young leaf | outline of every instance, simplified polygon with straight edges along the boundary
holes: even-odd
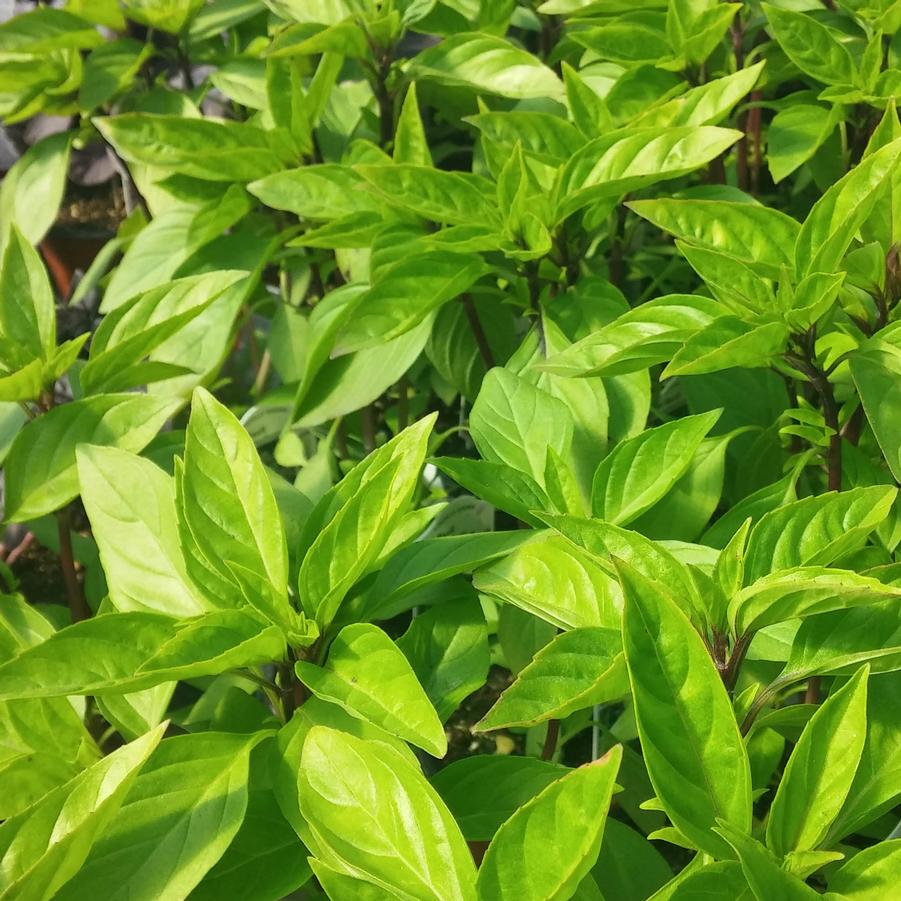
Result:
[[[768,847],[782,858],[790,852],[814,850],[819,847],[840,810],[851,787],[864,745],[866,729],[868,667],[864,666],[841,688],[833,693],[816,712],[805,728],[788,761],[771,807],[767,825],[766,839]]]
[[[476,901],[476,874],[471,855],[459,829],[442,801],[420,772],[388,746],[378,742],[367,742],[319,725],[306,736],[298,777],[301,810],[318,844],[341,867],[396,895],[441,901]]]
[[[650,508],[661,499],[687,470],[701,442],[719,418],[720,410],[687,417],[648,430],[618,445],[604,460],[596,471],[592,488],[592,504],[594,515],[613,524],[626,525]]]
[[[518,726],[532,726],[550,719],[563,719],[571,713],[601,703],[610,702],[628,694],[629,688],[622,652],[621,634],[616,630],[600,628],[581,628],[560,634],[538,652],[475,727],[477,732]]]
[[[53,790],[23,812],[6,820],[0,827],[0,890],[7,897],[40,900],[58,896],[58,892],[81,868],[96,841],[113,823],[136,776],[162,738],[165,727],[161,726],[145,736],[120,748],[65,784]]]
[[[372,624],[355,624],[343,628],[331,645],[327,661],[322,667],[301,661],[295,667],[298,676],[317,697],[339,705],[352,715],[371,722],[388,732],[411,742],[436,757],[443,757],[448,747],[441,721],[407,659],[400,650],[382,630]]]
[[[138,452],[153,438],[165,422],[181,405],[181,400],[138,394],[110,394],[75,401],[55,408],[27,425],[16,437],[5,463],[6,485],[6,516],[9,521],[20,522],[36,518],[60,508],[77,496],[79,488],[75,454],[78,444],[94,444],[117,447],[127,451]]]
[[[616,747],[603,758],[574,770],[554,782],[519,809],[502,825],[493,838],[480,868],[478,881],[479,897],[489,901],[502,901],[515,898],[528,899],[569,898],[596,860],[600,849],[607,814],[622,756],[622,747]]]
[[[321,625],[331,622],[348,591],[382,551],[395,524],[403,513],[418,482],[434,417],[429,416],[404,431],[396,440],[394,457],[378,451],[358,467],[362,471],[354,477],[354,470],[346,479],[353,494],[347,493],[345,502],[324,522],[318,519],[316,509],[311,515],[305,534],[313,534],[318,522],[320,531],[311,544],[302,563],[299,576],[299,588],[302,604]]]
[[[724,821],[719,821],[716,831],[728,842],[738,857],[746,879],[758,901],[771,898],[778,898],[787,901],[815,901],[822,896],[799,879],[782,868],[773,854],[749,834]]]
[[[795,271],[798,278],[817,272],[832,272],[839,268],[845,253],[887,186],[901,159],[901,140],[896,140],[869,156],[826,191],[809,213],[798,234],[795,250]]]
[[[261,599],[261,612],[275,622],[290,622],[291,616],[287,598],[288,559],[285,534],[271,484],[250,436],[231,412],[203,388],[194,391],[189,423],[186,435],[183,473],[176,482],[180,536],[189,575],[206,596],[219,605],[235,606],[238,595],[233,565],[237,565],[272,586],[279,607],[273,609]]]
[[[178,536],[173,480],[150,461],[119,449],[80,444],[76,453],[80,491],[102,561],[111,603],[119,611],[151,611],[175,617],[191,617],[209,609],[209,601],[199,595],[188,578]]]
[[[228,848],[242,823],[247,805],[247,784],[250,751],[272,733],[260,732],[248,735],[209,732],[171,737],[162,742],[135,780],[117,817],[93,848],[83,868],[56,897],[65,901],[75,901],[94,890],[107,899],[173,900],[187,897]]]
[[[748,759],[726,690],[702,639],[660,583],[653,582],[622,561],[617,566],[624,589],[623,640],[642,752],[654,790],[675,827],[699,848],[720,858],[727,853],[721,839],[711,831],[719,818],[744,831],[751,826],[751,780]]]
[[[428,166],[433,164],[418,104],[416,83],[412,82],[408,88],[397,124],[394,140],[393,158],[395,163]]]

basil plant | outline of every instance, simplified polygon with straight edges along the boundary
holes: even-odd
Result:
[[[0,24],[0,112],[8,170],[0,186],[0,895],[3,899],[553,901],[883,901],[901,882],[901,127],[901,6],[880,0],[774,3],[657,0],[69,0],[21,5]]]

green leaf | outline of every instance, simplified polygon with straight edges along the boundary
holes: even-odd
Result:
[[[762,7],[767,17],[769,27],[781,47],[798,68],[818,81],[831,85],[855,85],[857,81],[857,71],[850,53],[835,32],[812,17],[799,12],[765,3]]]
[[[119,611],[151,611],[178,617],[188,617],[202,613],[209,608],[209,602],[200,596],[188,579],[178,537],[173,479],[148,460],[115,448],[79,445],[76,455],[80,492],[99,551],[112,604]]]
[[[49,360],[56,348],[56,314],[54,297],[40,257],[16,226],[12,224],[0,265],[0,361],[6,369],[18,368],[35,359]]]
[[[394,138],[393,159],[395,163],[423,166],[432,166],[432,159],[419,108],[416,85],[413,81],[407,90],[398,120]]]
[[[188,572],[195,584],[215,603],[233,606],[241,584],[235,576],[235,564],[274,588],[275,608],[260,597],[259,611],[273,622],[289,625],[295,620],[287,598],[288,561],[285,534],[271,484],[250,436],[232,413],[203,388],[194,391],[189,423],[186,434],[183,475],[176,482],[179,530]]]
[[[290,211],[305,219],[314,220],[331,220],[359,213],[378,213],[381,206],[378,199],[363,188],[367,183],[355,170],[347,166],[335,164],[319,164],[274,173],[248,185],[248,190],[268,206],[274,209]]]
[[[595,517],[616,524],[625,525],[649,509],[666,494],[686,471],[704,438],[719,418],[720,410],[682,418],[646,431],[635,437],[621,443],[605,458],[596,471],[592,488],[592,506]]]
[[[776,858],[763,845],[748,834],[748,830],[740,830],[731,824],[721,820],[716,830],[729,843],[738,857],[746,879],[758,901],[775,898],[786,901],[815,901],[822,896],[799,879],[782,868]]]
[[[545,66],[535,57],[500,37],[475,33],[460,33],[445,38],[439,44],[424,51],[414,58],[411,65],[412,73],[420,79],[452,86],[466,87],[479,92],[519,99],[547,97],[562,98],[563,85],[553,71]]]
[[[304,743],[313,727],[323,726],[343,732],[362,740],[388,745],[412,765],[417,767],[418,761],[416,755],[407,744],[374,724],[349,714],[340,706],[321,700],[314,695],[308,698],[302,706],[297,709],[287,724],[280,729],[277,738],[277,761],[273,776],[273,785],[280,808],[298,835],[314,844],[307,825],[300,811],[298,789],[298,767]]]
[[[15,15],[0,25],[0,52],[5,53],[45,54],[55,50],[70,49],[88,49],[102,44],[105,40],[98,30],[88,21],[63,10],[48,8],[39,8],[24,14]]]
[[[326,362],[311,383],[307,394],[297,410],[296,426],[314,426],[358,410],[377,399],[403,376],[419,357],[432,331],[433,317],[430,316],[414,329],[382,345]]]
[[[616,629],[619,623],[616,583],[589,557],[560,536],[548,534],[538,536],[502,560],[476,572],[472,582],[476,589],[504,602],[512,604],[565,630],[599,626]]]
[[[465,598],[457,602],[436,606],[415,617],[405,634],[397,641],[397,645],[407,658],[442,722],[447,720],[463,700],[485,684],[490,664],[488,635],[484,614],[476,598]]]
[[[274,149],[266,132],[254,126],[241,122],[144,113],[126,113],[119,115],[94,119],[94,123],[103,136],[127,162],[145,164],[200,179],[216,182],[250,182],[285,168],[285,162]]]
[[[901,794],[901,781],[898,774],[901,769],[901,732],[898,728],[898,717],[901,710],[901,697],[898,673],[870,676],[867,694],[866,739],[854,779],[840,813],[833,823],[824,845],[831,846],[840,839],[857,832],[893,807]]]
[[[131,38],[120,38],[108,42],[93,50],[85,61],[84,76],[79,91],[79,105],[84,112],[89,112],[106,103],[128,87],[152,52],[153,47]]]
[[[525,155],[552,166],[562,164],[586,142],[575,126],[558,116],[546,112],[513,110],[501,112],[484,111],[477,115],[467,117],[466,121],[476,127],[483,136],[495,144],[510,150],[519,142]]]
[[[573,32],[573,40],[606,60],[631,66],[635,63],[665,59],[671,55],[671,48],[663,27],[662,17],[652,12],[631,10],[598,26]]]
[[[250,199],[242,187],[235,185],[214,200],[198,207],[181,205],[168,209],[156,217],[134,237],[117,268],[113,272],[101,302],[101,311],[108,313],[142,292],[159,287],[175,277],[181,266],[191,257],[241,220],[250,209]],[[191,360],[196,366],[198,359],[205,360],[204,347],[196,333],[190,336]],[[207,316],[202,315],[192,326],[199,327],[201,336],[211,329]],[[226,302],[223,296],[212,308],[217,311]],[[182,363],[187,358],[184,354],[175,360]],[[216,349],[216,356],[222,355],[221,349]],[[187,329],[181,335],[189,334],[192,330]],[[230,329],[231,321],[225,324]]]
[[[729,606],[729,618],[737,635],[756,631],[766,626],[798,617],[876,603],[890,597],[901,597],[901,589],[885,585],[875,579],[849,571],[816,566],[805,566],[781,571],[758,579],[734,596]]]
[[[850,901],[878,901],[891,895],[901,874],[901,839],[883,841],[855,853],[853,857],[835,872],[831,874],[828,882],[829,890]]]
[[[427,585],[449,579],[455,575],[472,572],[476,568],[504,556],[531,539],[532,533],[523,530],[454,535],[421,539],[399,549],[386,560],[367,594],[372,600],[372,607],[366,606],[375,619],[386,618],[381,611],[393,609],[391,604]]]
[[[298,777],[301,810],[320,848],[327,851],[326,860],[333,860],[341,870],[353,872],[396,896],[438,901],[476,901],[476,874],[471,854],[453,818],[438,795],[421,773],[390,747],[379,742],[366,742],[320,725],[311,730],[305,742]]]
[[[322,520],[315,510],[306,527],[306,535],[314,536],[301,566],[299,577],[299,592],[304,607],[321,625],[331,622],[350,588],[377,558],[387,543],[393,529],[405,512],[419,480],[429,437],[435,418],[432,414],[400,433],[391,446],[378,450],[339,484],[338,489],[341,504]],[[327,510],[335,496],[326,495],[319,510]]]
[[[779,110],[770,124],[767,147],[767,162],[775,184],[781,181],[810,159],[824,143],[835,127],[836,119],[832,112],[818,105],[798,103]]]
[[[623,560],[645,577],[660,581],[669,586],[675,597],[686,604],[684,611],[702,629],[705,623],[704,607],[699,598],[696,586],[689,569],[662,545],[635,531],[627,530],[596,519],[588,520],[566,515],[542,515],[542,520],[578,547],[582,548],[605,567],[611,574],[615,575],[614,559]]]
[[[255,615],[241,611],[220,611],[181,621],[155,613],[137,612],[107,614],[79,622],[63,629],[0,666],[4,681],[0,700],[33,697],[55,697],[73,694],[118,693],[142,690],[164,682],[215,674],[239,667],[268,663],[281,659],[284,653],[284,637],[276,627],[268,627]]]
[[[126,390],[152,381],[152,367],[145,360],[165,370],[168,365],[155,358],[154,352],[198,317],[225,294],[247,278],[247,272],[226,270],[177,280],[152,289],[118,306],[105,316],[92,338],[90,359],[80,372],[80,383],[86,395]]]
[[[574,770],[554,782],[520,808],[499,829],[492,840],[479,871],[479,896],[486,900],[568,898],[588,873],[599,853],[607,815],[622,754],[622,747],[616,747],[603,758]]]
[[[203,4],[203,0],[122,0],[122,4],[128,17],[139,23],[175,34],[182,32]]]
[[[661,375],[661,379],[677,376],[694,375],[720,371],[731,368],[761,368],[770,366],[772,362],[785,348],[789,334],[789,326],[780,322],[772,322],[754,327],[748,325],[736,316],[722,316],[689,338],[679,350]]]
[[[784,266],[794,266],[793,250],[801,227],[795,220],[779,211],[751,203],[717,200],[660,198],[651,200],[633,201],[628,204],[629,208],[658,227],[693,245],[722,253],[742,262],[764,277],[778,279]]]
[[[869,216],[883,191],[887,188],[901,158],[901,140],[896,140],[872,154],[828,189],[812,208],[799,232],[795,247],[795,272],[799,278],[815,272],[832,272],[839,268],[847,250],[861,226]]]
[[[635,529],[653,538],[690,541],[697,540],[720,503],[724,485],[726,452],[735,432],[724,435],[705,439],[699,447],[687,471],[660,502],[633,523]]]
[[[4,177],[0,190],[0,245],[5,245],[11,226],[15,225],[28,243],[39,244],[55,221],[64,195],[73,135],[68,130],[47,137],[33,144],[13,165]]]
[[[608,818],[598,861],[591,872],[605,898],[615,898],[621,901],[644,901],[673,877],[668,863],[649,840],[633,829],[616,819]]]
[[[356,166],[355,171],[365,179],[370,192],[370,202],[382,208],[385,203],[400,210],[431,221],[454,225],[469,225],[474,221],[487,224],[500,224],[495,202],[493,186],[483,177],[463,172],[450,172],[421,165],[398,164]]]
[[[140,739],[117,750],[65,784],[53,790],[23,812],[6,820],[0,827],[0,889],[5,896],[40,901],[58,896],[58,892],[79,870],[99,837],[112,826],[120,812],[123,800],[135,782],[135,778],[162,737],[165,727],[161,726]]]
[[[365,348],[378,346],[409,331],[442,306],[468,290],[488,270],[480,256],[435,251],[408,256],[378,274],[370,290],[363,295],[355,312],[340,334],[331,355],[336,356]]]
[[[850,667],[869,661],[873,672],[885,672],[901,668],[901,625],[897,617],[897,600],[891,599],[861,608],[852,608],[810,617],[804,620],[795,635],[789,656],[779,680],[789,683],[801,681],[811,675],[848,672]]]
[[[901,351],[887,341],[881,341],[877,336],[865,343],[849,357],[849,367],[869,423],[889,468],[896,480],[901,481],[901,431],[897,418],[890,412],[895,409],[901,371]]]
[[[187,897],[228,848],[242,823],[247,805],[247,785],[250,751],[271,733],[240,735],[209,732],[171,737],[162,742],[134,782],[117,817],[93,849],[85,865],[56,898],[73,901],[93,892],[114,901],[172,901]]]
[[[488,841],[515,812],[549,785],[569,772],[566,767],[530,757],[493,755],[479,755],[460,759],[439,770],[430,781],[447,805],[467,840]]]
[[[623,642],[643,756],[654,789],[673,825],[694,845],[711,855],[724,856],[724,844],[711,830],[718,818],[747,831],[751,824],[751,780],[748,759],[724,684],[700,636],[663,586],[647,578],[622,561],[618,565],[624,593]]]
[[[746,97],[754,87],[758,80],[765,63],[760,62],[753,65],[744,67],[733,73],[690,89],[680,96],[667,100],[664,94],[664,101],[639,114],[632,124],[639,127],[665,127],[715,125],[728,116],[734,106]]]
[[[179,400],[135,394],[111,394],[76,401],[55,408],[40,418],[29,423],[15,438],[5,464],[7,484],[6,515],[8,520],[18,522],[36,518],[60,508],[77,496],[79,490],[75,451],[78,444],[98,444],[138,452],[152,439],[163,424],[182,405]]]
[[[447,749],[443,726],[432,704],[403,653],[385,633],[374,625],[361,623],[348,626],[341,630],[330,646],[328,659],[322,667],[301,661],[296,664],[297,675],[317,697],[339,705],[352,715],[371,722],[392,734],[411,742],[436,757],[443,757]]]
[[[697,331],[713,322],[724,311],[718,302],[701,296],[675,294],[656,298],[620,316],[611,323],[537,365],[540,370],[570,377],[609,376],[637,371],[667,360]]]
[[[766,839],[768,847],[782,858],[790,852],[814,850],[819,847],[843,805],[853,782],[863,748],[866,731],[868,667],[864,666],[841,688],[833,693],[819,708],[805,727],[788,761],[771,807],[767,824]]]
[[[539,484],[543,485],[547,448],[552,447],[564,458],[568,455],[572,439],[573,419],[564,403],[546,391],[532,385],[524,378],[502,368],[494,368],[484,377],[481,390],[470,413],[470,433],[482,457],[491,462],[505,464],[533,477]]]
[[[749,584],[772,572],[803,566],[826,566],[863,546],[868,536],[889,514],[897,494],[895,487],[873,486],[829,493],[792,502],[766,514],[756,523],[750,535],[745,561],[745,584]]]
[[[119,695],[96,696],[95,700],[100,711],[104,717],[127,740],[137,739],[160,724],[163,720],[169,707],[176,684],[169,681],[141,691]]]
[[[272,790],[254,787],[252,778],[248,793],[247,809],[237,833],[225,852],[190,895],[196,901],[216,901],[226,895],[231,901],[256,901],[261,898],[281,898],[294,892],[309,879],[311,871],[306,858],[306,850],[286,819],[281,813]]]
[[[629,693],[629,686],[622,653],[622,643],[619,631],[602,628],[581,628],[560,634],[538,652],[530,663],[525,667],[474,729],[480,731],[522,726],[532,726],[550,719],[563,719],[571,713],[598,704],[616,700]]]
[[[556,221],[561,221],[583,207],[603,199],[616,200],[631,191],[694,171],[725,151],[741,136],[741,132],[710,126],[664,129],[626,129],[591,141],[570,158],[561,170],[555,189],[556,207]]]

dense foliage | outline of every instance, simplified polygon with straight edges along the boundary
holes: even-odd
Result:
[[[888,899],[901,881],[901,518],[896,497],[901,474],[901,126],[892,97],[901,87],[901,4],[883,0],[783,0],[770,4],[680,0],[71,0],[22,12],[0,26],[0,117],[22,152],[0,187],[0,430],[6,530],[0,604],[0,897],[23,899],[509,899],[656,900]],[[60,263],[60,222],[99,197],[117,225],[86,261]],[[83,176],[106,162],[113,180]]]

